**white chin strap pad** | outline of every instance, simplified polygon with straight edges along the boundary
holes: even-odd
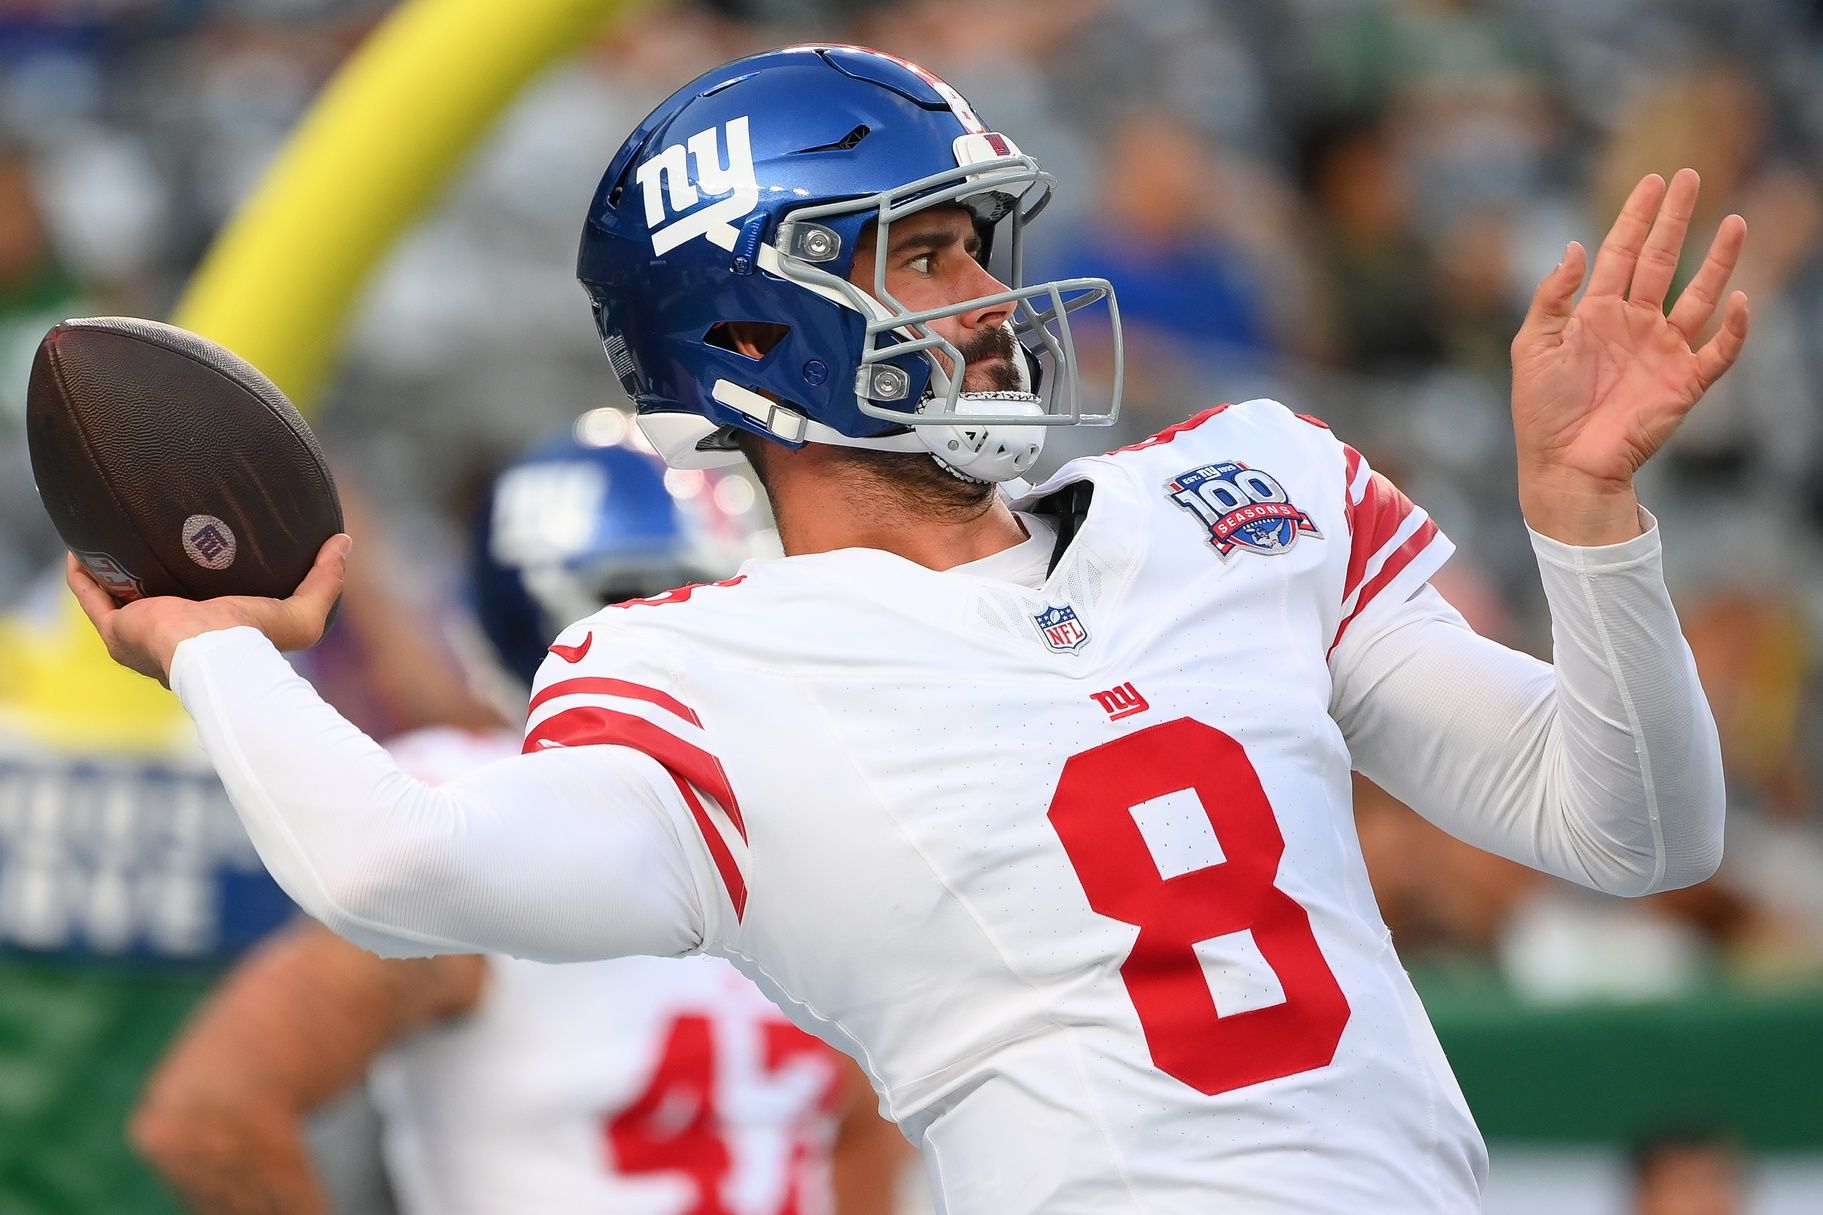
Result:
[[[912,427],[914,433],[942,466],[967,480],[996,483],[1019,477],[1031,468],[1042,450],[1046,427],[1005,424],[974,426],[962,422],[952,425],[928,425]],[[961,393],[955,412],[963,419],[972,413],[1000,414],[1015,413],[1033,417],[1042,416],[1044,409],[1039,397],[1028,392]]]

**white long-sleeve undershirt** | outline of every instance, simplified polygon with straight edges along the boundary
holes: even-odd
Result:
[[[1337,676],[1330,711],[1342,727],[1357,769],[1452,835],[1497,854],[1604,892],[1635,896],[1691,884],[1712,875],[1721,860],[1724,800],[1718,733],[1663,580],[1659,534],[1650,517],[1641,537],[1602,548],[1577,548],[1531,534],[1552,621],[1553,663],[1547,664],[1481,637],[1429,586],[1367,629],[1347,634],[1331,661]]]
[[[507,759],[440,787],[414,780],[318,697],[258,632],[241,627],[187,639],[176,652],[171,678],[268,869],[304,910],[350,939],[386,955],[481,950],[552,960],[689,952],[703,943],[714,898],[708,859],[671,775],[651,758],[615,745],[564,748]],[[1723,799],[1716,732],[1663,582],[1656,530],[1622,545],[1582,550],[1534,537],[1553,621],[1555,668],[1480,637],[1430,588],[1359,619],[1330,658],[1336,682],[1331,706],[1361,771],[1447,830],[1483,848],[1605,891],[1634,895],[1698,881],[1719,863]]]
[[[276,881],[303,910],[345,938],[388,957],[483,951],[556,962],[632,954],[683,955],[703,943],[703,897],[679,828],[676,786],[657,761],[619,746],[563,748],[512,757],[433,785],[406,774],[385,751],[326,704],[259,632],[243,627],[200,635],[179,645],[170,684],[196,720],[203,742],[259,854]]]

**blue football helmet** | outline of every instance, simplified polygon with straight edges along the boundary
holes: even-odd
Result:
[[[476,616],[502,667],[529,685],[554,637],[569,625],[611,603],[656,595],[679,586],[725,578],[748,556],[761,555],[758,530],[753,526],[752,491],[743,483],[731,494],[726,483],[739,477],[712,478],[702,473],[672,473],[635,437],[626,437],[625,415],[602,409],[506,466],[495,479],[472,535],[469,575]]]
[[[1084,278],[1021,284],[1024,226],[1044,208],[1055,180],[1004,136],[988,129],[956,90],[916,65],[880,51],[818,44],[766,52],[717,67],[678,91],[644,120],[613,157],[589,209],[577,264],[609,358],[638,411],[640,427],[673,467],[706,468],[738,460],[733,433],[745,430],[795,447],[807,442],[928,453],[965,478],[995,482],[1019,475],[1036,460],[1046,425],[1112,423],[1119,408],[1121,354],[1117,308],[1107,280]],[[1008,290],[933,309],[908,311],[885,290],[889,226],[920,210],[941,205],[966,206],[983,238],[1008,252]],[[929,323],[988,306],[1013,304],[1018,390],[965,393],[966,358]],[[1091,410],[1081,398],[1069,312],[1105,300],[1113,333],[1114,389],[1106,410]],[[731,347],[724,325],[768,325],[779,340],[756,359]],[[857,244],[869,224],[878,225],[870,291],[850,282]]]

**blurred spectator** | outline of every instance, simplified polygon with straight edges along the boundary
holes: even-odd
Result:
[[[1740,1148],[1730,1136],[1712,1129],[1694,1126],[1665,1128],[1641,1138],[1631,1146],[1628,1155],[1634,1185],[1630,1215],[1743,1215],[1747,1210],[1745,1165]]]
[[[1065,251],[1050,264],[1028,272],[1028,277],[1104,277],[1116,282],[1125,348],[1125,389],[1121,435],[1137,439],[1180,420],[1188,411],[1232,397],[1236,384],[1257,377],[1275,356],[1261,270],[1228,231],[1228,214],[1234,205],[1227,164],[1195,130],[1165,111],[1145,110],[1129,114],[1115,125],[1107,143],[1094,207],[1084,225],[1060,242]],[[1105,382],[1110,372],[1104,330],[1089,331],[1087,321],[1077,328],[1092,373]],[[1106,444],[1100,433],[1079,436],[1098,450]]]
[[[1728,525],[1761,518],[1761,528],[1791,545],[1804,522],[1815,536],[1815,509],[1823,431],[1818,405],[1823,395],[1813,333],[1822,316],[1823,265],[1819,256],[1823,217],[1814,174],[1779,150],[1785,136],[1774,124],[1774,102],[1756,75],[1733,61],[1717,60],[1645,83],[1621,114],[1599,164],[1593,191],[1596,207],[1618,192],[1623,176],[1639,165],[1691,164],[1704,174],[1706,192],[1718,201],[1699,205],[1690,244],[1706,239],[1729,211],[1743,212],[1753,234],[1739,271],[1739,284],[1754,302],[1756,331],[1738,382],[1692,417],[1666,452],[1666,474],[1677,482],[1678,502],[1699,517]],[[1669,520],[1679,533],[1694,531]]]
[[[1414,228],[1408,180],[1401,171],[1384,117],[1372,114],[1344,114],[1317,122],[1303,137],[1300,152],[1300,181],[1314,208],[1314,238],[1323,272],[1322,307],[1325,318],[1311,337],[1310,354],[1320,360],[1370,374],[1406,374],[1439,359],[1445,346],[1428,258]]]
[[[81,287],[52,249],[33,167],[23,152],[0,141],[0,607],[5,607],[55,553],[48,524],[41,518],[28,467],[24,441],[25,389],[32,357],[46,330],[60,319],[80,311]],[[35,526],[23,528],[4,527],[7,519],[30,519]]]
[[[1527,301],[1511,290],[1515,278],[1515,233],[1507,212],[1493,207],[1466,211],[1448,222],[1436,240],[1434,292],[1440,319],[1439,334],[1443,358],[1450,366],[1489,379],[1504,379],[1508,364],[1508,348],[1523,317]]]
[[[1225,197],[1224,168],[1214,150],[1183,121],[1166,112],[1153,110],[1131,113],[1113,128],[1100,178],[1099,204],[1087,229],[1070,242],[1073,251],[1063,268],[1067,274],[1118,279],[1123,324],[1135,327],[1136,352],[1142,344],[1164,359],[1180,361],[1199,356],[1217,363],[1258,361],[1270,355],[1271,343],[1261,309],[1259,275],[1222,231]]]

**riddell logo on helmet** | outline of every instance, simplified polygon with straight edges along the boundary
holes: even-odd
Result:
[[[654,255],[662,255],[696,237],[705,237],[722,248],[733,249],[737,234],[735,222],[748,216],[758,204],[759,197],[748,130],[749,118],[745,114],[723,125],[692,134],[684,144],[674,144],[637,166],[634,177],[643,190],[646,220],[651,229]],[[697,210],[703,198],[729,195]],[[666,224],[668,216],[679,216]]]

